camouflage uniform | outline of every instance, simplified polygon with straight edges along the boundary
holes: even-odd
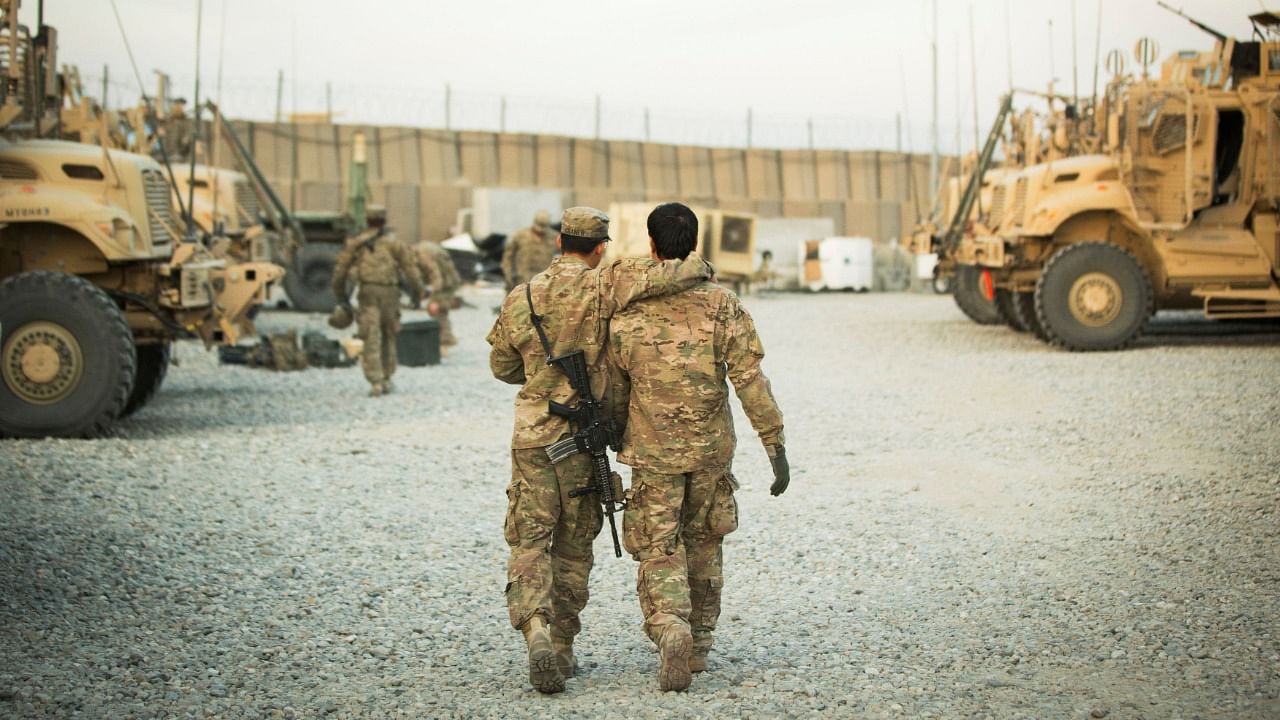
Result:
[[[357,295],[358,309],[358,336],[363,339],[362,366],[366,378],[372,386],[371,395],[379,395],[389,390],[389,382],[397,366],[395,338],[399,330],[400,294],[399,280],[402,275],[410,285],[415,298],[421,298],[423,287],[413,252],[384,228],[368,230],[348,240],[336,260],[332,288],[340,303],[349,302],[348,279],[350,274],[358,285]]]
[[[441,342],[444,346],[456,345],[457,341],[452,331],[449,313],[455,300],[455,294],[462,284],[461,279],[447,250],[437,243],[430,241],[421,241],[415,247],[419,269],[425,282],[430,288],[431,293],[428,308],[430,314],[439,322]]]
[[[667,625],[684,624],[692,630],[694,656],[706,660],[720,612],[723,537],[737,528],[736,482],[730,470],[736,442],[725,379],[731,381],[745,412],[771,456],[784,443],[782,415],[760,366],[764,351],[750,316],[733,293],[708,281],[680,294],[638,302],[615,316],[611,324],[610,358],[615,368],[611,391],[615,416],[626,407],[626,423],[620,462],[633,466],[632,484],[624,519],[624,544],[639,564],[637,586],[647,634],[657,643]]]
[[[517,232],[504,246],[502,262],[503,273],[508,289],[529,281],[532,277],[548,267],[556,251],[554,236],[550,231],[549,218],[544,212],[540,212],[535,218],[534,224]]]
[[[487,339],[491,345],[490,366],[495,378],[522,386],[516,397],[512,446],[513,466],[504,536],[511,549],[506,592],[511,625],[521,630],[536,615],[551,623],[551,635],[560,647],[568,647],[580,629],[578,615],[588,600],[588,578],[593,562],[592,541],[601,528],[602,513],[595,497],[569,498],[568,491],[587,484],[590,474],[587,455],[576,455],[553,467],[547,458],[544,448],[571,433],[567,420],[548,414],[548,400],[574,404],[576,397],[565,377],[548,363],[531,321],[523,284],[509,294]],[[695,254],[684,261],[659,263],[639,258],[620,259],[592,269],[579,256],[563,255],[529,283],[532,297],[555,355],[581,349],[585,353],[594,392],[602,394],[610,382],[604,366],[608,318],[635,300],[686,288],[710,276],[710,267]],[[565,212],[565,226],[569,224],[576,207]]]

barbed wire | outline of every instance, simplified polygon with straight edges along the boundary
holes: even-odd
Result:
[[[436,90],[381,87],[372,84],[302,83],[296,89],[298,112],[325,113],[331,107],[335,123],[496,132],[542,134],[728,148],[868,150],[927,152],[928,148],[910,146],[909,139],[930,138],[930,127],[882,117],[753,112],[745,107],[735,110],[652,107],[603,99],[576,99],[475,92],[443,87]],[[294,88],[287,82],[279,89],[274,79],[228,78],[222,82],[220,106],[227,117],[256,121],[285,120],[293,113]],[[939,129],[942,154],[955,154],[954,137],[962,138],[960,152],[969,152],[962,139],[974,137],[972,124],[942,123]],[[138,101],[137,85],[111,74],[108,79],[109,105],[117,108]],[[96,97],[102,93],[102,72],[81,72],[85,93]],[[174,75],[171,88],[190,88],[192,78]]]

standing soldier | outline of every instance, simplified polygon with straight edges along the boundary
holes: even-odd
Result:
[[[461,279],[447,250],[438,243],[426,240],[418,243],[415,247],[419,269],[426,284],[431,289],[427,308],[429,315],[439,322],[442,347],[450,347],[458,343],[452,331],[449,314],[456,301],[455,293],[460,289]]]
[[[186,102],[185,98],[178,97],[171,102],[168,117],[164,120],[165,147],[170,161],[175,161],[188,159],[193,151],[194,134],[191,119],[186,113]]]
[[[368,214],[368,230],[348,239],[336,260],[332,288],[339,305],[334,315],[344,311],[351,314],[348,274],[358,285],[358,335],[363,340],[362,369],[371,386],[369,396],[376,397],[390,392],[392,376],[397,366],[395,339],[399,329],[401,276],[409,283],[416,303],[422,297],[423,287],[413,252],[386,229],[385,209],[370,208]]]
[[[518,231],[506,244],[503,252],[502,267],[508,290],[522,283],[527,282],[535,275],[548,267],[557,248],[550,232],[550,215],[545,211],[538,211],[535,215],[532,226]]]
[[[624,518],[624,545],[639,563],[637,584],[645,631],[660,651],[659,685],[662,690],[685,690],[691,682],[691,673],[704,671],[720,611],[723,537],[737,528],[736,482],[730,470],[736,443],[725,378],[731,382],[770,459],[775,477],[770,493],[780,496],[790,481],[784,447],[783,418],[760,366],[764,352],[750,316],[733,293],[709,281],[679,293],[636,303],[612,318],[610,350],[614,370],[612,396],[615,418],[627,417],[620,460],[634,468]],[[648,218],[652,258],[662,260],[684,258],[697,247],[698,217],[682,203],[658,205]]]
[[[511,625],[524,634],[528,647],[530,684],[544,694],[563,691],[565,677],[572,677],[577,669],[572,643],[581,628],[579,614],[588,600],[588,577],[593,564],[592,541],[602,527],[602,513],[598,502],[590,496],[571,497],[571,491],[588,484],[591,472],[588,453],[579,453],[553,465],[545,449],[573,432],[565,418],[549,414],[549,400],[570,405],[579,401],[567,378],[546,360],[578,350],[583,351],[596,398],[609,385],[604,366],[608,319],[636,299],[687,288],[711,276],[710,267],[695,254],[682,261],[658,263],[646,258],[627,258],[600,265],[608,233],[608,217],[596,208],[576,207],[565,210],[557,246],[564,252],[541,274],[510,292],[487,339],[491,345],[490,366],[496,379],[522,386],[516,396],[512,454],[512,474],[504,532],[510,551],[506,595]],[[534,324],[534,309],[550,350],[545,350]]]

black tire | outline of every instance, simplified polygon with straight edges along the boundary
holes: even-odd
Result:
[[[1048,342],[1048,337],[1045,333],[1036,313],[1034,299],[1034,290],[1025,292],[1010,292],[1010,301],[1013,314],[1017,317],[1019,323],[1029,332],[1042,341]]]
[[[282,283],[291,303],[295,309],[306,312],[330,313],[337,303],[332,291],[331,284],[337,256],[341,249],[340,244],[312,242],[302,246],[295,255],[293,263],[288,267]]]
[[[167,374],[172,350],[172,343],[165,342],[157,344],[136,346],[137,365],[133,389],[120,417],[128,417],[149,403],[161,386]]]
[[[1004,289],[997,288],[995,292],[995,303],[1002,319],[1010,328],[1017,332],[1027,332],[1028,328],[1017,314],[1013,304],[1013,298],[1014,292]]]
[[[984,325],[995,325],[1003,322],[993,300],[986,298],[981,288],[981,280],[982,268],[970,265],[957,265],[955,274],[953,296],[955,302],[964,314],[977,324]]]
[[[1141,334],[1154,309],[1154,293],[1149,275],[1132,253],[1120,247],[1103,242],[1085,242],[1064,247],[1049,259],[1036,286],[1035,297],[1036,313],[1051,344],[1075,351],[1105,351],[1122,349],[1133,343]]]
[[[94,437],[104,434],[122,413],[133,388],[136,365],[135,343],[122,311],[105,292],[80,276],[53,272],[29,272],[0,280],[0,401],[0,437]],[[45,372],[55,373],[42,380]]]

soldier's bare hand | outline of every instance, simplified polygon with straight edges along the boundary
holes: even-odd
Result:
[[[771,496],[780,496],[788,488],[790,479],[790,471],[784,447],[779,445],[770,449],[769,456],[774,475],[774,481],[770,488]]]

